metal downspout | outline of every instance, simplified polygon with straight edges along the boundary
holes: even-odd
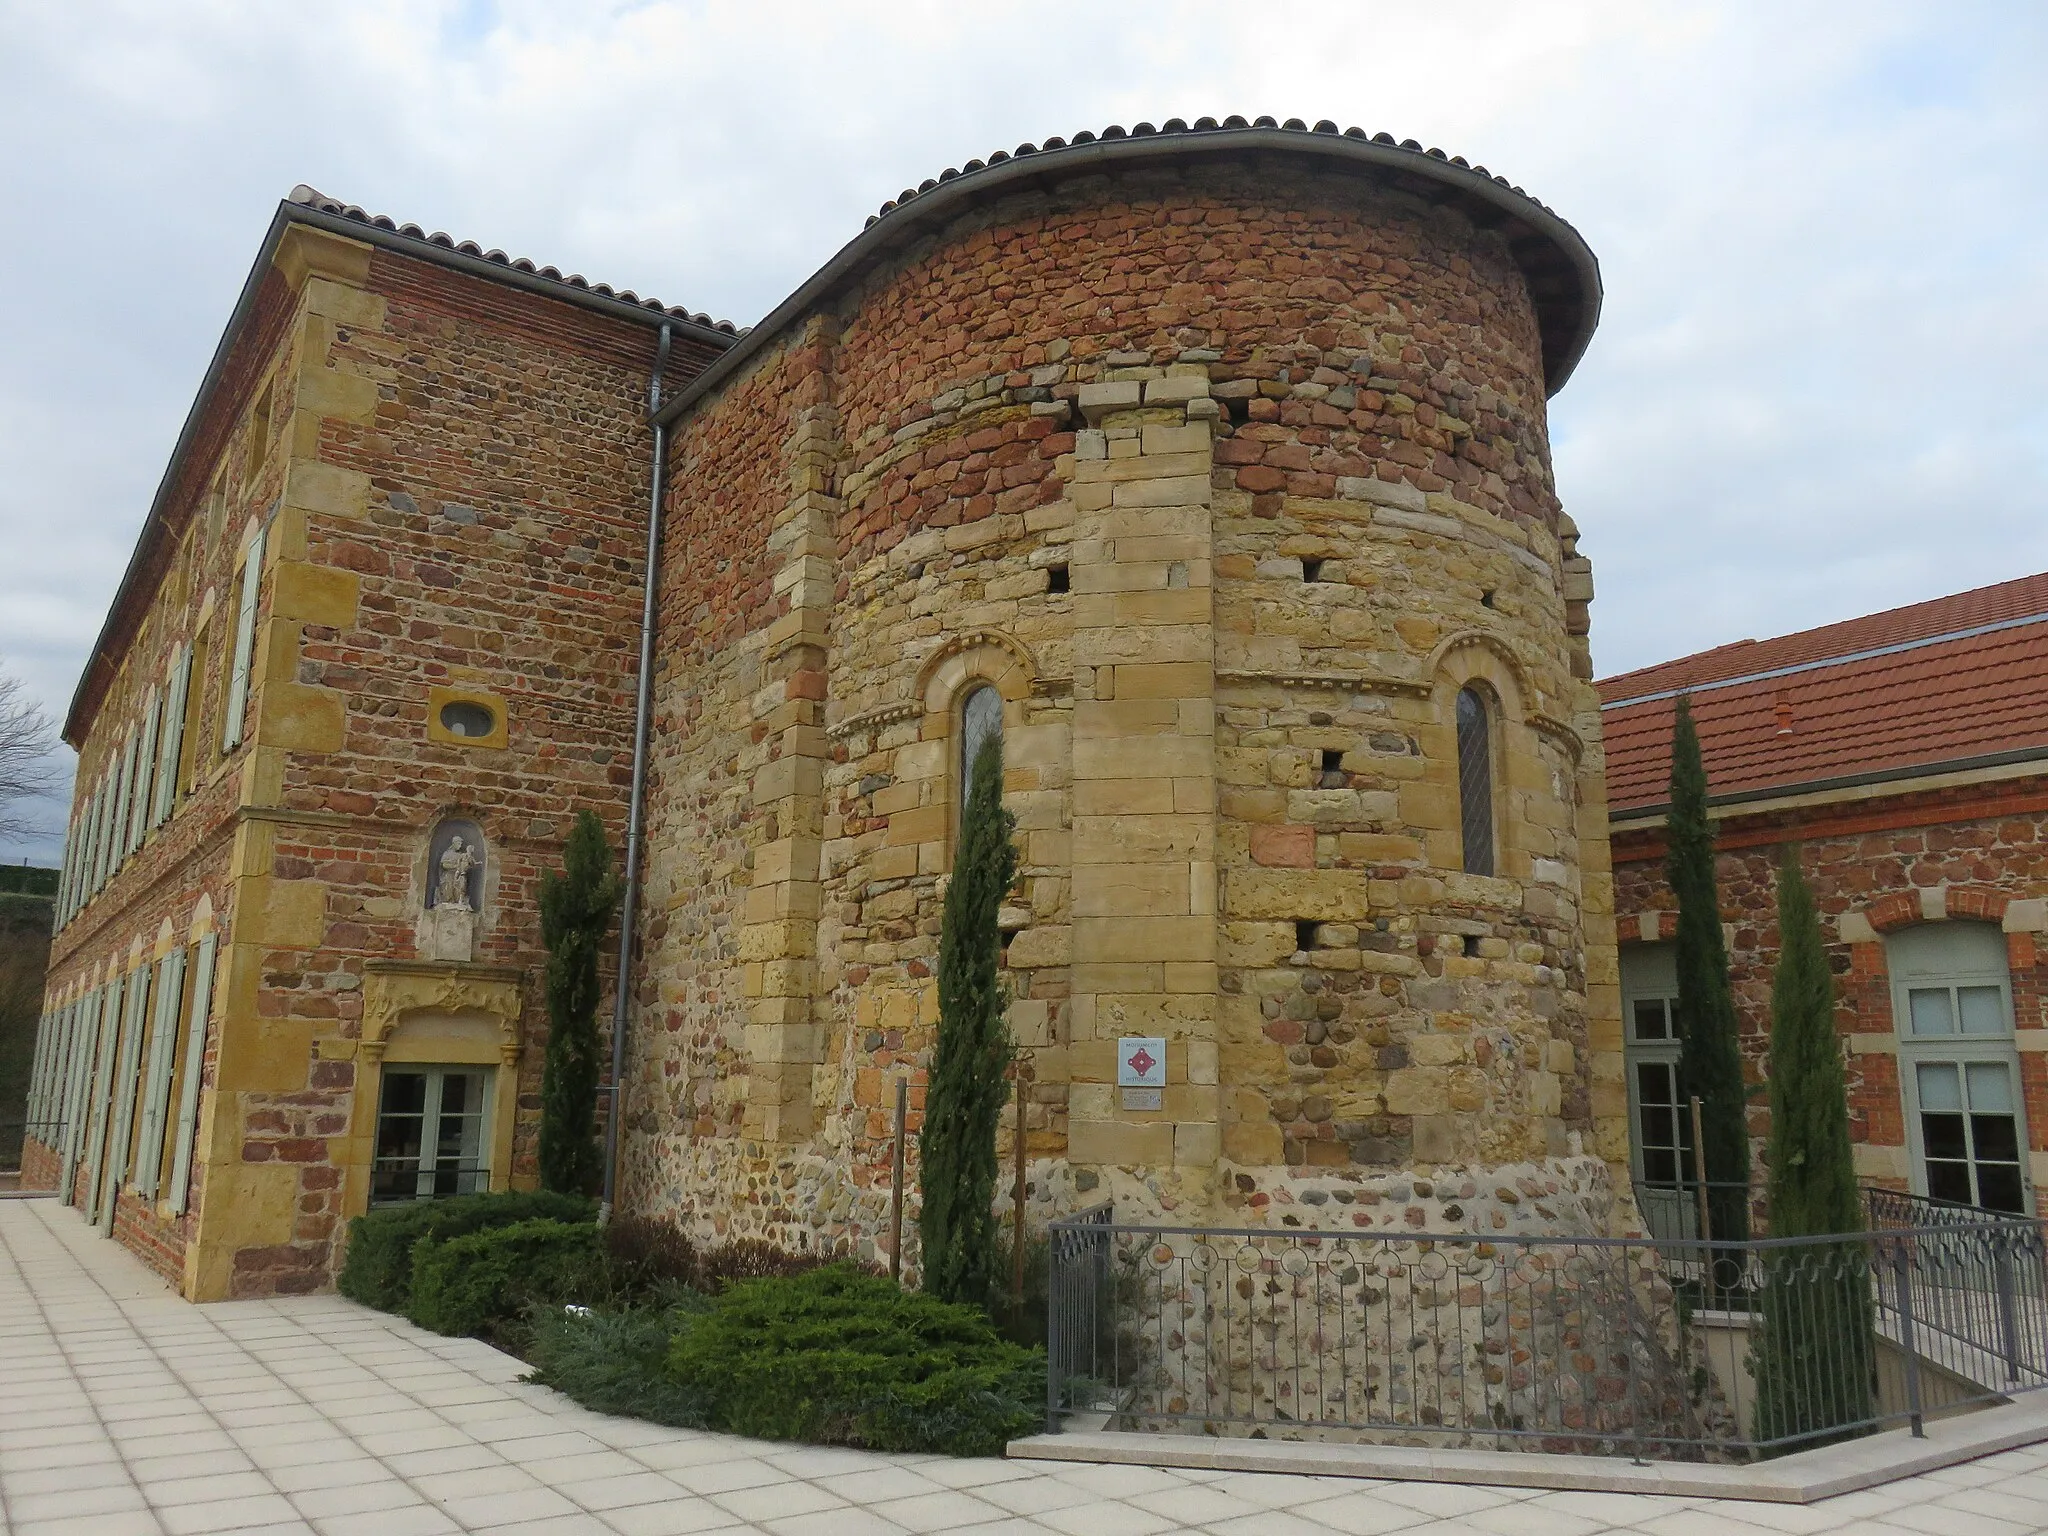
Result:
[[[625,1105],[623,1082],[640,876],[641,849],[652,696],[652,674],[662,532],[667,426],[656,418],[662,402],[662,382],[672,337],[672,327],[664,322],[659,333],[657,356],[649,388],[648,417],[654,428],[631,784],[611,1042],[611,1064],[600,1224],[609,1224],[616,1194],[621,1121]]]

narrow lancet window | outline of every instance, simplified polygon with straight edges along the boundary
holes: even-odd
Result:
[[[967,694],[962,704],[961,733],[961,757],[959,765],[958,809],[963,815],[972,785],[974,765],[983,743],[992,738],[1001,740],[1003,720],[1001,695],[995,687],[982,684]]]
[[[1493,780],[1489,715],[1485,699],[1476,689],[1466,688],[1458,694],[1456,719],[1463,857],[1463,868],[1466,873],[1490,876],[1496,873]]]

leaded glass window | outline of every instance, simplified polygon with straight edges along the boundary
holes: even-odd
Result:
[[[972,786],[974,765],[984,743],[990,739],[1001,739],[1003,722],[1001,694],[993,686],[980,685],[967,694],[962,705],[958,806],[963,812]]]
[[[1489,876],[1496,873],[1491,723],[1486,701],[1477,689],[1467,687],[1457,696],[1456,723],[1463,856],[1462,867],[1466,873]]]

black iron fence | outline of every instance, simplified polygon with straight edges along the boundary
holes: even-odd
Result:
[[[1730,1459],[1792,1450],[1995,1401],[2048,1384],[2048,1275],[2041,1224],[1998,1219],[1817,1238],[1706,1242],[1676,1234],[1637,1239],[1322,1232],[1114,1225],[1104,1208],[1052,1227],[1049,1299],[1051,1425],[1527,1448],[1686,1459]]]

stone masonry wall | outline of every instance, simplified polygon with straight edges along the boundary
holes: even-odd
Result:
[[[2037,1202],[2048,1187],[2048,876],[2048,779],[2033,775],[1758,815],[1730,815],[1719,822],[1717,875],[1743,1044],[1752,1081],[1762,1081],[1767,1057],[1771,983],[1777,962],[1776,873],[1784,844],[1795,843],[1820,910],[1837,991],[1837,1027],[1846,1044],[1851,1126],[1861,1176],[1892,1188],[1908,1187],[1907,1144],[1893,999],[1883,936],[1916,924],[1959,920],[1997,924],[2005,938]],[[1661,832],[1641,829],[1615,838],[1617,909],[1624,943],[1674,938],[1675,912],[1664,877]],[[1769,1129],[1768,1108],[1759,1100],[1749,1116],[1759,1170]]]
[[[958,794],[957,710],[968,686],[986,681],[1004,697],[1007,803],[1019,818],[1020,874],[1002,923],[1027,1090],[1034,1209],[1116,1193],[1122,1209],[1315,1213],[1340,1191],[1381,1197],[1423,1168],[1556,1180],[1579,1152],[1615,1155],[1620,1055],[1597,732],[1582,638],[1590,583],[1549,484],[1541,361],[1526,289],[1504,246],[1459,216],[1369,180],[1266,171],[1130,175],[1007,199],[960,220],[792,329],[679,422],[672,473],[650,874],[626,1200],[718,1230],[870,1252],[885,1225],[894,1079],[911,1079],[914,1133],[937,1009],[933,967]],[[1500,700],[1501,878],[1460,876],[1449,706],[1469,680]],[[1158,1115],[1122,1110],[1113,1083],[1118,1036],[1168,1036],[1170,1077]]]

